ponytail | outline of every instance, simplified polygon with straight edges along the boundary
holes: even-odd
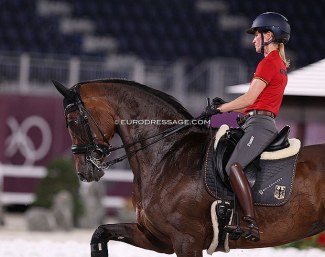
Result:
[[[287,68],[290,66],[290,61],[286,59],[285,54],[284,45],[283,43],[279,43],[279,54],[284,63]]]

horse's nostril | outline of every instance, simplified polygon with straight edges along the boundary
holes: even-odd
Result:
[[[77,175],[78,175],[80,180],[82,181],[86,181],[86,179],[84,175],[82,173],[78,172]]]

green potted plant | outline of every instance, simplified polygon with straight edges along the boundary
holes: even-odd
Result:
[[[63,158],[58,158],[48,163],[47,170],[48,172],[46,176],[40,180],[36,191],[36,195],[35,200],[31,205],[37,207],[51,208],[53,204],[54,196],[63,190],[68,191],[71,195],[73,199],[73,215],[75,225],[78,219],[82,214],[83,210],[82,202],[79,195],[79,187],[80,185],[79,180],[75,173],[75,169],[72,160]]]

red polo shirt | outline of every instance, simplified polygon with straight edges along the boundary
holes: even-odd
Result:
[[[252,110],[263,110],[270,111],[277,115],[282,101],[285,88],[287,84],[287,70],[285,65],[279,54],[279,51],[275,50],[270,53],[264,58],[260,61],[254,74],[253,78],[261,79],[263,81],[267,84],[254,103],[250,106],[245,109],[244,114]]]

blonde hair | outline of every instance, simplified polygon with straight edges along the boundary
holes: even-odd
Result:
[[[285,54],[284,45],[283,43],[279,43],[279,54],[280,56],[287,68],[290,66],[290,60],[287,60]]]

